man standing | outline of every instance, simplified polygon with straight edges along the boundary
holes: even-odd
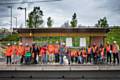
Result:
[[[60,46],[60,64],[63,64],[63,57],[65,54],[65,43],[62,43]]]
[[[25,49],[23,45],[21,44],[23,43],[19,43],[18,50],[20,57],[21,55],[20,63],[23,64],[25,52]]]
[[[9,42],[5,53],[6,59],[7,57],[6,64],[10,63],[11,65],[11,60],[12,52],[12,48],[10,44]]]
[[[119,64],[119,55],[118,57],[119,50],[119,46],[115,40],[112,45],[113,58],[113,62],[115,65],[116,62],[116,58],[117,60],[117,64]]]
[[[109,42],[107,40],[106,47],[107,59],[107,63],[109,63],[109,61],[111,65],[111,47],[111,46]]]
[[[37,58],[39,55],[39,51],[38,46],[34,43],[32,48],[32,52],[34,55],[34,64],[37,64],[38,62]]]
[[[18,53],[17,44],[16,46],[17,43],[15,41],[13,46],[12,44],[12,64],[17,64],[17,59]]]
[[[59,43],[57,41],[55,45],[54,44],[55,50],[55,62],[58,63],[59,61]]]

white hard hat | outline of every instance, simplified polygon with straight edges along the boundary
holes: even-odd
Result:
[[[10,46],[10,43],[6,44],[9,46]]]
[[[22,45],[22,43],[19,43],[19,45]]]
[[[62,44],[63,45],[65,45],[64,41]]]
[[[18,43],[14,42],[14,46],[15,45]]]
[[[118,42],[114,41],[112,42],[115,44]]]
[[[56,41],[56,45],[57,44],[60,42]]]
[[[28,46],[30,44],[26,43],[25,46]]]

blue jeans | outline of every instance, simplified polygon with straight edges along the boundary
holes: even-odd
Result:
[[[83,60],[82,56],[78,56],[78,63],[79,63],[83,64]]]
[[[63,56],[65,55],[61,54],[60,55],[60,64],[63,64]]]
[[[47,63],[47,54],[43,54],[42,59],[42,63]]]

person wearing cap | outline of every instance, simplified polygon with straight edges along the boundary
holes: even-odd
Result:
[[[19,43],[18,50],[19,55],[21,56],[20,63],[23,64],[25,52],[25,49],[22,43]]]
[[[111,65],[111,46],[108,40],[105,47],[107,55],[107,63],[110,63]]]
[[[7,57],[6,64],[10,63],[11,65],[11,60],[12,52],[12,48],[9,42],[7,45],[7,47],[5,53],[6,59]]]
[[[116,58],[117,60],[117,64],[119,64],[119,54],[118,56],[119,50],[119,46],[116,41],[113,41],[112,47],[113,57],[113,62],[115,65],[116,62]]]
[[[16,44],[18,43],[14,42],[14,44],[12,46],[12,64],[17,64],[17,59],[18,57],[16,56],[20,55],[18,53],[18,46]]]

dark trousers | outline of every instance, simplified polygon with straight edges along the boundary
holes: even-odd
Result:
[[[26,64],[30,64],[31,60],[31,56],[26,56],[25,59]]]
[[[9,61],[11,65],[11,56],[7,56],[7,62],[6,62],[8,65]]]
[[[111,64],[111,53],[109,52],[107,52],[107,62],[110,62]]]
[[[86,57],[83,57],[83,64],[87,62],[87,61]]]
[[[87,62],[91,62],[91,54],[88,54],[87,57]]]
[[[57,52],[55,55],[55,62],[58,63],[59,61],[59,54]]]
[[[113,53],[113,62],[115,65],[116,62],[116,58],[117,60],[117,64],[119,64],[119,58],[118,53]]]
[[[74,57],[72,55],[71,57],[71,61],[73,64],[74,61]]]
[[[97,64],[97,57],[96,53],[91,54],[93,55],[93,63],[96,64]]]
[[[37,61],[37,54],[34,54],[34,64],[35,64],[39,63]]]
[[[78,63],[78,57],[76,55],[75,59],[75,63]]]
[[[61,54],[60,55],[60,64],[63,64],[63,56],[65,55]]]
[[[24,55],[22,55],[21,58],[20,63],[23,63],[24,59]]]

